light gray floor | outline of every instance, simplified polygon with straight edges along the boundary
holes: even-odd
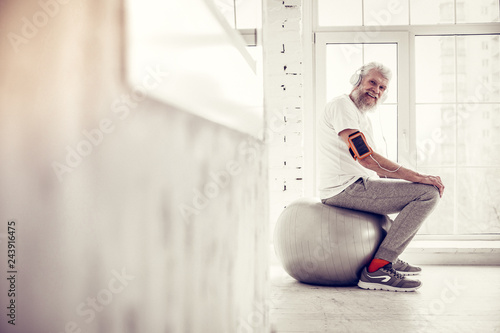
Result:
[[[363,290],[356,287],[321,287],[302,284],[287,275],[279,265],[275,264],[271,268],[271,288],[270,319],[275,332],[431,332],[500,332],[500,266],[422,266],[424,272],[419,278],[424,284],[418,291],[409,293]]]

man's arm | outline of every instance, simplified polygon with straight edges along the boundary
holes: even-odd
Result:
[[[439,176],[423,175],[410,169],[401,166],[374,151],[372,155],[357,161],[365,168],[375,171],[380,176],[384,176],[390,178],[396,178],[418,183],[434,185],[439,191],[441,197],[444,191],[444,186]],[[349,149],[349,140],[348,142],[349,135],[359,130],[356,129],[346,129],[339,133],[339,135],[346,144],[346,149]]]

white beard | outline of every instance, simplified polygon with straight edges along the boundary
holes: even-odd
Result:
[[[361,112],[374,112],[376,108],[378,105],[379,99],[377,98],[374,104],[371,104],[367,103],[367,99],[372,97],[370,97],[366,96],[366,93],[362,93],[359,86],[350,94],[352,95],[354,104],[356,105]]]

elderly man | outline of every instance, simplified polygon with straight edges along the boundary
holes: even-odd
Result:
[[[386,215],[394,213],[399,213],[393,221],[386,219],[391,222],[384,239],[371,262],[362,271],[358,286],[364,289],[379,289],[391,291],[414,291],[421,286],[421,282],[404,276],[417,274],[422,270],[397,259],[415,235],[426,218],[433,210],[443,193],[444,187],[440,177],[421,174],[406,168],[378,154],[374,144],[372,126],[366,113],[375,108],[386,96],[387,87],[391,78],[391,71],[382,64],[372,62],[361,67],[351,78],[353,89],[349,95],[342,95],[335,98],[327,104],[318,128],[319,148],[319,174],[320,196],[324,204]]]

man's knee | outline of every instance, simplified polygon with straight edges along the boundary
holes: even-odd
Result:
[[[423,183],[424,189],[424,195],[422,195],[422,199],[426,201],[430,201],[435,203],[433,204],[437,204],[439,201],[440,197],[439,190],[434,186],[425,184],[425,186]]]

